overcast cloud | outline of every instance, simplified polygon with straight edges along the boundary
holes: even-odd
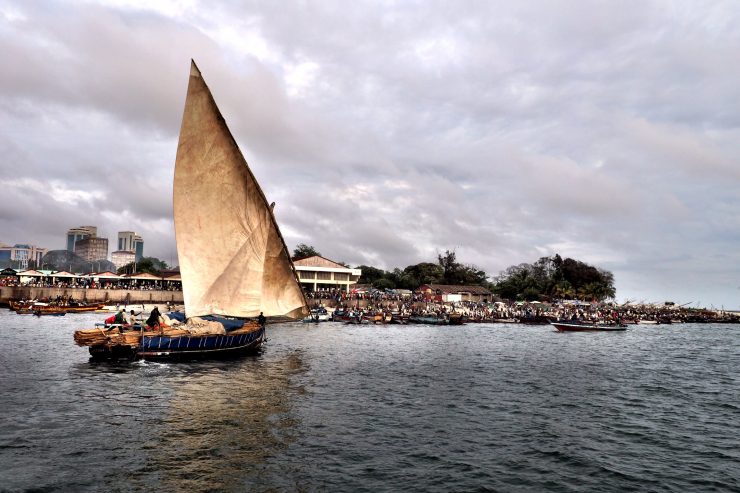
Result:
[[[114,247],[118,230],[134,230],[144,237],[146,254],[177,264],[172,221],[172,175],[191,57],[197,62],[268,200],[277,202],[276,214],[289,247],[306,242],[333,260],[392,269],[435,259],[438,252],[455,248],[459,260],[494,275],[511,265],[558,253],[613,271],[619,300],[665,301],[740,308],[740,14],[736,2],[495,2],[290,2],[106,1],[102,2],[0,1],[0,150],[1,176],[0,243],[33,243],[51,249],[63,249],[67,228],[96,224]]]

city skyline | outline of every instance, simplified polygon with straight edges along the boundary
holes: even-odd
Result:
[[[144,244],[143,238],[134,231],[117,231],[117,243],[110,243],[108,237],[98,236],[98,226],[75,226],[66,231],[65,249],[49,248],[44,246],[26,243],[15,242],[12,246],[0,242],[0,247],[8,252],[19,249],[38,250],[45,252],[65,250],[76,254],[85,260],[90,261],[109,260],[118,268],[129,263],[141,260],[144,256],[143,252]],[[90,247],[86,246],[78,252],[77,242],[91,239],[96,240],[103,240],[97,242],[95,248],[89,253]],[[28,265],[28,259],[17,264],[26,269]],[[9,252],[5,260],[11,260]],[[101,256],[104,250],[106,255]]]
[[[218,2],[208,8],[195,2],[115,0],[78,4],[9,1],[1,5],[3,50],[14,70],[0,75],[0,145],[6,151],[2,179],[7,204],[0,221],[3,240],[56,246],[52,231],[59,224],[107,224],[104,235],[133,228],[147,240],[147,255],[177,264],[172,217],[172,175],[190,60],[195,58],[267,199],[276,202],[275,214],[289,249],[305,242],[335,261],[389,269],[431,260],[446,250],[456,250],[458,259],[495,275],[506,268],[557,253],[614,272],[618,300],[693,302],[740,309],[740,174],[737,123],[740,118],[740,71],[732,64],[739,49],[740,14],[732,3],[685,4],[657,1],[629,5],[598,2],[486,3],[387,4],[355,2],[351,12],[341,3],[271,5]]]

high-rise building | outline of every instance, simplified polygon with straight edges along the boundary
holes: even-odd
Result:
[[[134,239],[137,233],[130,231],[122,231],[118,233],[118,251],[134,251]]]
[[[138,235],[136,235],[134,239],[134,244],[135,248],[134,249],[136,261],[140,261],[143,257],[144,242],[143,241],[142,237]]]
[[[74,253],[86,261],[107,260],[108,254],[108,238],[88,237],[77,241],[76,240]]]
[[[12,268],[27,270],[32,263],[34,268],[41,269],[43,266],[41,262],[43,256],[47,253],[47,249],[36,247],[35,245],[19,244],[12,246],[0,244],[0,264],[5,264]]]
[[[138,262],[143,256],[143,247],[144,245],[142,237],[131,231],[123,231],[118,233],[118,251],[125,251],[134,252]]]
[[[82,239],[91,237],[93,238],[97,236],[97,227],[93,226],[82,226],[70,229],[67,233],[66,249],[71,252],[75,252],[75,246],[76,242]]]

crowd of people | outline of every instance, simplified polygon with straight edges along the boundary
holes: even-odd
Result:
[[[640,304],[619,305],[612,303],[590,303],[575,301],[563,301],[551,303],[502,301],[490,302],[475,302],[471,301],[453,302],[430,301],[416,296],[412,298],[396,299],[390,297],[370,299],[341,299],[335,306],[342,313],[354,313],[392,315],[401,318],[415,315],[440,317],[455,313],[461,314],[466,321],[482,323],[498,322],[544,324],[554,321],[568,321],[615,323],[652,323],[713,322],[740,323],[740,318],[736,314],[666,305],[661,306]],[[324,306],[320,301],[315,301],[313,305]]]
[[[18,277],[4,277],[0,279],[0,286],[47,288],[66,288],[89,289],[120,290],[128,290],[147,291],[151,290],[172,291],[181,291],[182,287],[180,282],[174,281],[163,282],[159,281],[135,280],[115,280],[111,281],[101,280],[96,281],[94,278],[62,278],[38,277],[26,282],[21,282]]]
[[[156,330],[165,325],[165,320],[156,305],[151,311],[148,317],[142,325],[140,316],[144,310],[137,312],[132,308],[128,313],[123,309],[119,308],[114,315],[105,319],[106,326],[118,326],[120,331],[131,330],[142,330],[140,329]]]
[[[366,300],[374,302],[385,301],[422,301],[424,296],[418,293],[404,294],[394,291],[369,290],[353,291],[348,292],[342,289],[333,288],[328,290],[310,291],[305,292],[306,298],[310,300],[330,300],[339,305],[349,302],[354,301]]]

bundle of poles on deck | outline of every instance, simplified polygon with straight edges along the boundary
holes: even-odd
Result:
[[[142,326],[125,326],[121,325],[111,326],[100,326],[95,328],[75,331],[74,336],[75,343],[80,346],[93,346],[104,345],[108,346],[119,345],[138,346],[141,342],[141,336],[163,336],[167,337],[216,335],[226,333],[223,325],[217,322],[195,318],[189,320],[186,324],[178,323],[174,326],[162,325],[154,329],[146,327],[142,330]],[[242,327],[228,332],[229,335],[246,334],[260,329],[260,325],[254,321],[246,321]]]

